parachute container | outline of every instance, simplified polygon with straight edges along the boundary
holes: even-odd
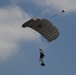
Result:
[[[49,21],[47,19],[39,18],[33,18],[29,20],[22,25],[23,28],[28,27],[29,27],[40,33],[46,40],[50,42],[54,40],[59,36],[59,32],[57,28]]]

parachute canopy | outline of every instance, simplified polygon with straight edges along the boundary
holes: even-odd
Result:
[[[51,41],[56,39],[59,35],[59,31],[58,30],[51,22],[46,19],[40,18],[33,18],[29,20],[22,25],[23,28],[28,27],[29,27],[35,30],[41,34],[47,41],[51,42]]]

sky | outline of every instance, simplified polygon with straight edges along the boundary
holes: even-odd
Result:
[[[0,0],[0,75],[76,75],[76,32],[76,0],[55,0]],[[60,36],[55,40],[51,42],[49,42],[38,33],[32,29],[28,28],[23,28],[21,27],[23,23],[34,17],[39,17],[48,19],[51,22],[56,26],[60,33]],[[41,64],[39,61],[39,48],[45,49],[44,50],[45,56],[44,61],[45,65],[44,67],[39,64]],[[51,15],[52,16],[58,13],[59,13],[64,9],[66,9],[66,12],[55,17],[51,19]]]

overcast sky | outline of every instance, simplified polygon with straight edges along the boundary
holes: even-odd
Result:
[[[0,75],[37,75],[76,75],[76,32],[76,0],[55,0],[0,0]],[[22,28],[21,25],[33,17],[38,17],[45,18],[51,21],[58,29],[60,33],[60,36],[55,40],[51,42],[47,42],[40,34],[33,30],[29,28]],[[46,65],[45,67],[40,66],[39,57],[39,48],[43,48],[46,57],[45,57],[44,61]],[[67,11],[63,14],[61,14],[56,17],[52,19],[50,19],[50,17],[57,13],[61,12],[64,8]]]

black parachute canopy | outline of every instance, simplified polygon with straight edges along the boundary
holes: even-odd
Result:
[[[29,27],[35,30],[41,34],[46,40],[50,42],[54,40],[59,36],[59,32],[57,28],[49,21],[47,19],[39,18],[33,18],[29,20],[22,25],[23,28],[28,27]]]

